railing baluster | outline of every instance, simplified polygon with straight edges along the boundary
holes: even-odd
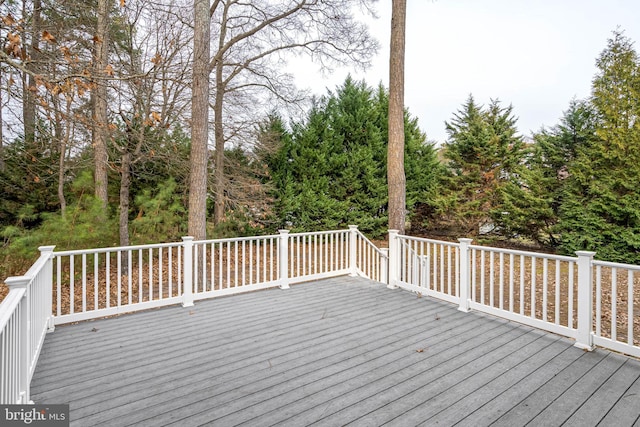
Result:
[[[319,272],[318,265],[318,248],[317,237],[318,237],[315,233],[313,236],[313,244],[312,248],[313,252],[313,273],[316,274]]]
[[[128,249],[127,254],[127,265],[128,287],[128,304],[131,305],[132,303],[133,286],[132,273],[132,251]]]
[[[561,278],[560,272],[561,268],[560,260],[556,260],[555,281],[555,313],[554,318],[555,322],[553,323],[560,325],[560,300]]]
[[[445,246],[441,244],[440,247],[440,292],[444,293],[445,291],[445,269],[444,264],[445,266],[444,260],[445,262]]]
[[[170,246],[168,249],[168,294],[169,298],[173,298],[173,248]],[[213,276],[212,278],[212,284],[213,282]],[[212,267],[213,265],[213,260],[212,262]]]
[[[480,275],[481,273],[480,280],[480,296],[481,302],[482,304],[486,304],[485,297],[485,251],[481,249],[480,253],[481,257],[480,264],[481,262],[480,269]]]
[[[530,316],[533,318],[536,318],[536,310],[535,312],[536,304],[536,276],[537,272],[536,271],[537,257],[533,256],[531,258],[531,281],[530,304],[531,312]]]
[[[217,247],[215,241],[211,243],[209,251],[209,257],[210,269],[209,276],[210,286],[210,290],[218,290],[223,289],[219,279],[216,283],[216,277],[219,277],[221,267],[219,263],[217,265],[217,259],[219,259],[220,251]]]
[[[543,295],[542,307],[543,311],[542,316],[542,320],[546,322],[547,320],[547,308],[548,298],[547,294],[548,290],[548,261],[545,257],[543,260]]]
[[[226,247],[227,245],[227,264],[226,269],[227,267],[227,288],[231,288],[231,242],[227,242]]]
[[[519,311],[520,315],[524,315],[525,311],[524,300],[524,296],[525,290],[524,286],[525,268],[525,259],[524,255],[520,255],[520,280],[519,295],[520,299],[519,304]]]
[[[144,288],[143,277],[143,250],[139,248],[138,253],[138,301],[141,302],[143,301]]]
[[[99,307],[99,254],[95,252],[94,257],[94,310],[97,310]]]
[[[238,286],[238,279],[239,275],[238,268],[238,241],[234,241],[234,262],[235,260],[234,269],[235,267],[234,276],[234,288]]]
[[[70,307],[69,311],[71,315],[72,314],[76,311],[74,309],[75,291],[74,287],[75,283],[75,274],[74,270],[75,264],[74,259],[74,255],[70,255],[70,282],[69,295]]]
[[[602,332],[601,327],[602,321],[602,268],[599,264],[596,268],[596,298],[595,311],[596,326],[595,335],[600,336]]]
[[[617,268],[613,267],[611,270],[612,279],[611,298],[611,339],[615,341],[617,338]]]
[[[448,295],[452,295],[452,250],[451,246],[448,246],[447,249],[447,293]]]
[[[122,274],[121,267],[122,269],[121,262],[121,251],[116,251],[117,267],[117,307],[121,307],[122,303],[121,299],[122,289]]]
[[[274,269],[274,263],[278,262],[274,258],[275,242],[276,242],[275,238],[272,238],[270,242],[270,249],[269,247],[270,254],[269,259],[270,257],[270,281],[274,281],[274,271],[276,270],[277,266]]]
[[[490,258],[489,263],[489,286],[490,284],[489,292],[489,307],[495,307],[494,300],[495,275],[495,270],[494,251],[489,251]]]
[[[471,260],[471,288],[472,299],[474,302],[478,302],[477,297],[477,292],[476,288],[477,280],[477,253],[476,249],[472,249],[471,252],[472,257]]]
[[[514,285],[515,271],[514,266],[515,258],[512,252],[509,257],[510,272],[509,279],[509,311],[512,312],[514,311]]]
[[[504,309],[504,253],[501,252],[499,255],[499,307],[500,309]]]
[[[177,273],[177,296],[182,296],[183,292],[183,276],[182,272],[183,268],[183,263],[182,259],[183,255],[183,247],[178,247],[176,248],[177,256],[178,260],[177,261],[178,272]]]
[[[62,312],[61,304],[62,282],[62,260],[60,256],[56,256],[56,273],[57,277],[56,292],[56,312],[57,316],[61,316]]]
[[[249,283],[251,284],[256,283],[260,283],[260,241],[259,239],[255,241],[256,249],[256,279],[254,282],[253,277],[253,242],[250,242],[249,249]]]
[[[207,244],[203,242],[202,247],[202,253],[200,257],[202,265],[201,269],[202,271],[201,275],[202,279],[202,292],[206,292],[208,290],[207,281],[207,262],[206,264],[207,256]]]
[[[302,274],[303,276],[307,275],[307,271],[308,267],[307,262],[307,256],[308,254],[311,258],[311,256],[310,252],[309,255],[308,253],[307,236],[302,236],[301,239],[301,243],[298,243],[302,252]],[[310,275],[310,271],[309,269],[309,273]]]
[[[627,342],[630,346],[634,344],[634,329],[633,331],[634,323],[634,274],[632,270],[628,270],[628,275],[627,279],[628,283],[627,298],[627,306],[628,310],[627,317]]]
[[[575,263],[570,261],[569,266],[569,274],[568,297],[568,327],[573,329],[574,321],[574,267]]]
[[[82,268],[82,312],[86,312],[87,288],[86,285],[86,271],[87,273],[86,264],[86,253],[84,253],[81,258]]]
[[[158,288],[159,286],[158,293],[158,297],[159,299],[163,299],[163,251],[161,246],[159,249],[158,247]],[[204,279],[203,277],[203,281],[204,283]]]
[[[219,286],[220,290],[225,288],[223,279],[224,265],[223,260],[224,250],[224,246],[223,242],[219,242],[218,253],[218,265]]]
[[[242,242],[241,249],[241,257],[242,261],[241,265],[242,275],[242,286],[246,286],[246,270],[245,266],[246,260],[246,247],[244,239]]]
[[[149,273],[148,281],[149,301],[154,300],[153,295],[154,295],[153,288],[153,249],[150,247],[148,257],[149,255],[148,275]],[[194,255],[197,260],[197,245],[194,246],[195,255]],[[193,290],[197,290],[197,285],[194,284]],[[195,277],[197,282],[197,274],[192,275]],[[196,264],[197,266],[197,261]]]

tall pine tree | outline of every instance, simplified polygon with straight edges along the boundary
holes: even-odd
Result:
[[[442,225],[451,228],[454,233],[475,236],[479,235],[482,229],[489,228],[498,221],[503,214],[501,203],[501,190],[523,158],[523,142],[521,137],[517,135],[516,122],[512,106],[502,107],[499,101],[493,99],[488,107],[484,108],[476,103],[471,94],[466,102],[454,115],[453,119],[445,124],[449,139],[444,146],[444,156],[447,161],[449,172],[443,182],[442,195],[438,201],[438,207],[444,221]]]
[[[546,246],[555,247],[559,246],[559,237],[556,227],[568,176],[569,165],[576,159],[579,147],[593,140],[595,136],[595,124],[593,108],[588,102],[573,100],[563,115],[559,124],[549,129],[543,129],[534,135],[533,144],[526,148],[525,160],[518,167],[503,189],[502,200],[502,208],[506,215],[502,215],[500,223],[501,233],[509,237],[522,236]]]
[[[616,31],[596,61],[598,72],[593,80],[591,101],[597,115],[596,139],[580,147],[576,159],[569,168],[569,181],[560,212],[560,228],[562,232],[562,247],[565,252],[571,253],[577,250],[597,250],[599,259],[638,263],[640,259],[640,198],[637,193],[640,180],[640,68],[637,54],[631,41],[620,31]]]
[[[304,123],[294,124],[291,136],[282,135],[279,150],[267,158],[274,187],[276,217],[282,219],[281,225],[297,230],[309,230],[341,228],[356,223],[362,231],[378,237],[386,232],[388,215],[388,200],[386,180],[386,165],[388,94],[381,86],[377,91],[348,77],[344,84],[317,101]],[[418,128],[417,121],[405,113],[405,162],[407,173],[407,200],[412,204],[429,198],[438,164],[433,146],[425,142],[425,136]]]

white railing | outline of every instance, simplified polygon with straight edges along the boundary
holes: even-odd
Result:
[[[594,252],[580,251],[573,257],[471,245],[472,239],[461,239],[456,243],[398,235],[397,231],[389,230],[389,286],[402,288],[441,299],[458,305],[461,311],[476,310],[576,339],[576,346],[589,350],[597,345],[640,358],[640,266],[599,261],[594,260]]]
[[[439,298],[456,304],[460,302],[459,285],[460,281],[459,244],[428,239],[405,236],[399,236],[393,232],[397,236],[398,244],[393,247],[397,249],[395,285],[422,294]]]
[[[183,277],[185,243],[173,243],[55,252],[53,266],[54,271],[53,302],[54,319],[56,324],[66,323],[113,315],[183,302]]]
[[[194,299],[200,299],[276,286],[280,284],[278,275],[279,243],[279,235],[198,241],[194,241],[192,245],[193,259],[193,287]]]
[[[51,296],[52,270],[51,261],[53,246],[40,247],[41,255],[37,262],[23,276],[6,278],[5,282],[9,287],[9,293],[0,305],[0,379],[0,404],[25,404],[30,402],[30,390],[29,386],[47,331],[53,329],[51,310],[52,301]]]
[[[9,293],[0,306],[0,404],[27,403],[30,399],[29,386],[47,330],[53,330],[55,324],[68,323],[180,303],[184,306],[191,306],[195,300],[277,286],[286,289],[292,283],[350,274],[370,275],[373,280],[386,282],[386,256],[359,232],[356,226],[350,226],[349,230],[291,234],[285,229],[277,235],[243,238],[196,241],[191,237],[183,237],[183,242],[95,249],[53,252],[54,246],[40,248],[42,255],[24,276],[8,278]]]
[[[470,289],[469,308],[495,315],[573,338],[577,338],[577,294],[576,290],[577,280],[577,258],[470,245],[468,247],[469,261],[469,281]]]
[[[356,226],[350,226],[350,233],[351,243],[350,247],[355,249],[349,253],[351,257],[350,264],[352,267],[350,275],[360,275],[384,284],[388,284],[388,249],[380,249],[364,235],[358,231]]]
[[[344,275],[361,275],[394,288],[399,287],[454,303],[462,311],[476,310],[574,338],[578,347],[591,349],[596,345],[640,357],[640,266],[595,261],[593,252],[576,252],[577,258],[472,245],[470,239],[448,242],[399,235],[397,231],[389,231],[389,249],[379,249],[353,226],[347,230],[291,234],[286,230],[267,236],[196,241],[191,237],[183,237],[183,242],[73,251],[53,252],[53,247],[42,247],[40,258],[25,275],[6,279],[11,291],[0,306],[0,403],[24,403],[30,400],[29,385],[45,335],[54,325],[174,304],[192,306],[195,300],[278,286],[285,289],[294,283]]]
[[[288,263],[284,262],[287,267],[287,275],[288,283],[295,283],[303,281],[314,280],[341,275],[350,274],[350,231],[346,230],[337,231],[288,234],[288,250],[286,250]]]
[[[79,321],[179,303],[189,307],[196,300],[279,286],[286,289],[290,284],[349,274],[358,274],[386,283],[386,255],[359,232],[355,225],[348,230],[302,233],[290,233],[282,229],[278,235],[194,241],[192,237],[184,237],[182,242],[161,244],[54,252],[53,308],[56,324]]]
[[[599,346],[610,348],[617,351],[640,357],[640,266],[626,264],[606,262],[594,260],[592,264],[594,269],[595,289],[594,288],[595,300],[594,307],[595,319],[593,343]]]

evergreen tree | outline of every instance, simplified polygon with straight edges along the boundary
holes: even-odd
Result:
[[[517,135],[516,120],[512,113],[512,106],[502,107],[499,101],[493,99],[486,109],[476,103],[472,95],[450,121],[445,124],[449,138],[443,149],[449,172],[443,182],[442,196],[438,199],[438,208],[444,220],[443,226],[453,227],[456,232],[477,237],[482,227],[500,222],[504,212],[501,206],[502,198],[502,189],[522,160],[524,154],[522,138]]]
[[[640,180],[640,68],[637,54],[631,41],[621,32],[615,32],[597,61],[598,72],[593,80],[591,102],[597,115],[596,138],[578,148],[576,160],[569,166],[569,179],[566,192],[560,211],[560,228],[562,232],[562,247],[565,252],[571,253],[577,250],[596,250],[600,259],[638,263],[640,259],[640,198],[637,193]]]
[[[388,94],[381,86],[377,91],[370,88],[363,82],[356,82],[348,77],[344,84],[316,102],[305,123],[294,124],[291,137],[281,130],[279,151],[267,157],[276,196],[276,217],[283,219],[281,225],[298,230],[342,228],[349,224],[358,224],[361,230],[374,235],[381,235],[386,232],[388,199],[386,181],[386,165]],[[417,122],[405,113],[405,161],[407,172],[407,200],[414,204],[419,200],[428,199],[428,194],[433,185],[429,180],[437,169],[437,160],[432,146],[426,143],[424,134],[418,129]],[[271,131],[278,127],[279,123],[272,123]]]
[[[563,115],[559,124],[549,129],[543,129],[534,135],[534,141],[526,150],[525,161],[516,167],[515,172],[503,188],[502,197],[502,210],[509,213],[501,217],[500,226],[503,234],[510,236],[524,236],[544,245],[558,247],[559,241],[556,226],[567,180],[569,166],[576,158],[578,148],[593,140],[595,133],[595,123],[593,110],[588,102],[573,100]]]

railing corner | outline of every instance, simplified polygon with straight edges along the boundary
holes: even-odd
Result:
[[[193,288],[193,245],[194,237],[190,236],[182,236],[184,253],[183,260],[183,271],[184,277],[183,284],[182,307],[190,307],[194,305]]]
[[[593,328],[592,324],[593,316],[593,284],[592,263],[596,253],[591,251],[576,251],[578,258],[577,264],[578,268],[578,305],[577,309],[578,325],[575,346],[588,351],[594,350],[593,339]]]
[[[391,229],[389,231],[388,229],[389,249],[388,268],[389,276],[387,288],[392,289],[398,288],[397,284],[399,279],[398,275],[400,262],[399,256],[398,243],[397,237],[398,239],[399,230]]]
[[[473,239],[469,238],[459,238],[459,252],[460,256],[459,265],[460,270],[459,275],[460,279],[459,286],[459,305],[458,310],[464,312],[468,312],[470,308],[469,300],[470,296],[469,264],[469,245],[472,243]]]
[[[353,277],[357,276],[357,245],[358,225],[349,225],[349,272],[350,270],[349,276]]]
[[[281,229],[279,231],[280,237],[279,235],[278,258],[278,280],[280,284],[280,289],[289,289],[289,264],[288,255],[289,251],[288,247],[289,239],[289,230],[285,229]]]

